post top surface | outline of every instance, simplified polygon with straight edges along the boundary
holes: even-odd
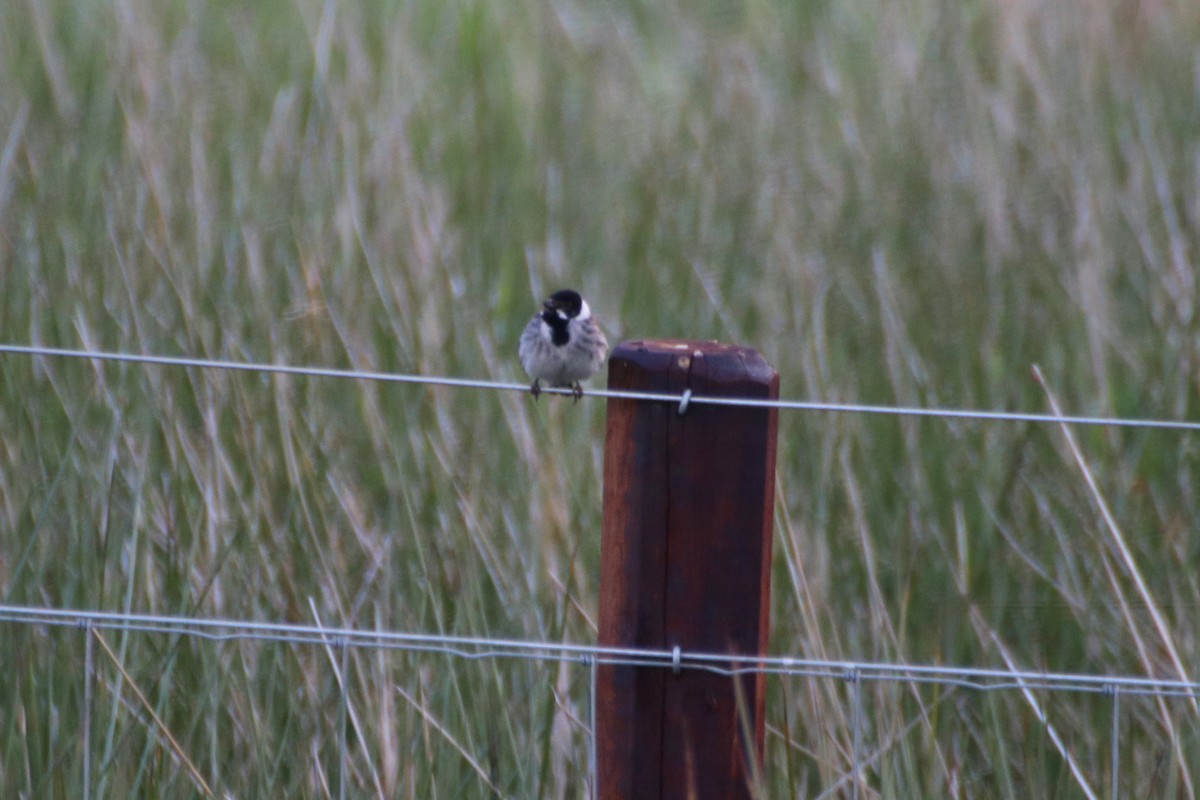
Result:
[[[612,368],[620,364],[665,375],[681,369],[688,376],[687,385],[692,385],[696,380],[713,385],[745,382],[777,385],[777,372],[756,349],[748,346],[724,343],[712,340],[656,339],[626,341],[618,344],[610,354],[610,388],[614,388],[611,380]],[[705,366],[696,372],[702,361]],[[649,388],[648,383],[640,388]]]
[[[672,339],[644,339],[621,342],[616,349],[631,349],[637,351],[659,353],[672,355],[683,354],[719,355],[736,354],[746,356],[752,355],[761,357],[756,349],[747,346],[724,343],[714,340]]]

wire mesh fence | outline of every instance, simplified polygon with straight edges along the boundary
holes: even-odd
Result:
[[[911,691],[925,686],[978,694],[1013,693],[1024,699],[1049,741],[1073,773],[1076,788],[1088,797],[1103,797],[1096,787],[1107,782],[1114,798],[1119,796],[1124,705],[1137,698],[1152,698],[1193,707],[1200,695],[1200,683],[1165,678],[984,668],[964,666],[811,659],[798,656],[689,652],[677,647],[669,650],[605,647],[592,644],[447,635],[334,626],[1,605],[0,624],[30,626],[82,637],[85,655],[78,677],[85,703],[80,739],[82,784],[90,793],[96,769],[92,756],[93,682],[98,674],[96,643],[121,673],[151,725],[158,729],[201,794],[217,796],[202,773],[170,737],[169,727],[154,715],[152,702],[140,694],[135,681],[122,669],[122,659],[98,632],[107,631],[200,642],[212,646],[235,642],[285,645],[312,648],[327,655],[327,668],[338,688],[334,731],[338,784],[332,793],[345,798],[352,744],[347,731],[362,731],[350,698],[348,653],[358,650],[414,654],[453,661],[518,661],[565,665],[579,672],[586,686],[586,719],[581,719],[588,754],[584,793],[594,792],[596,762],[594,729],[597,669],[604,666],[635,667],[676,673],[697,669],[724,676],[748,675],[762,672],[779,679],[829,680],[845,685],[852,746],[847,772],[817,796],[826,797],[848,790],[856,798],[864,775],[886,748],[873,746],[869,736],[871,711],[865,687],[873,684]],[[1079,763],[1068,740],[1055,723],[1045,697],[1058,692],[1100,696],[1110,704],[1109,775],[1090,775]]]
[[[328,762],[318,779],[328,796],[346,797],[368,787],[385,796],[384,768],[365,756],[366,768],[356,779],[351,765],[367,724],[361,718],[362,697],[351,678],[353,653],[402,654],[453,666],[464,663],[533,664],[548,670],[534,681],[550,682],[551,666],[570,677],[550,688],[586,757],[579,779],[580,794],[593,793],[596,783],[595,733],[597,670],[606,667],[631,667],[678,672],[692,669],[729,677],[765,673],[779,682],[832,685],[844,719],[844,737],[818,756],[823,763],[840,765],[824,772],[818,797],[887,795],[878,771],[885,753],[918,729],[947,697],[1014,697],[1069,774],[1072,792],[1091,798],[1123,796],[1120,788],[1132,785],[1122,743],[1139,734],[1164,737],[1157,749],[1177,760],[1194,760],[1198,683],[1185,679],[1025,670],[1010,661],[1002,668],[805,658],[799,655],[764,656],[610,647],[559,641],[460,636],[350,627],[2,605],[0,623],[28,630],[54,631],[58,641],[78,630],[83,652],[78,677],[83,706],[78,741],[81,783],[87,796],[104,796],[102,753],[111,753],[112,727],[100,747],[98,684],[165,743],[164,748],[196,793],[218,797],[217,769],[199,764],[171,734],[172,723],[157,717],[159,703],[139,690],[139,676],[126,673],[124,652],[99,634],[111,630],[150,641],[191,642],[209,650],[230,643],[288,646],[308,651],[330,683],[328,727],[323,738],[332,744],[329,753],[312,753],[313,762]],[[792,410],[1121,427],[1200,431],[1200,423],[1181,421],[1045,414],[861,405],[782,400],[769,401],[589,390],[588,395],[654,402],[756,405]],[[425,384],[497,391],[527,391],[518,383],[76,350],[0,345],[0,352],[33,356],[131,362],[152,365]],[[484,747],[457,741],[418,694],[396,685],[404,700],[452,744],[471,773],[496,796],[505,795]],[[1087,696],[1105,707],[1104,753],[1080,756],[1072,731],[1098,718],[1055,707],[1055,697]],[[909,714],[891,714],[887,722],[873,711],[885,702]],[[801,750],[788,730],[775,730],[784,747]],[[1156,703],[1156,710],[1135,715],[1136,702]],[[573,704],[557,695],[562,688],[579,696]],[[939,693],[931,701],[923,689]]]

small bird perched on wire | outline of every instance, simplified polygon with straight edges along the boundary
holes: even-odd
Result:
[[[607,355],[607,341],[592,314],[588,304],[575,290],[565,289],[553,293],[543,304],[543,310],[534,316],[523,330],[519,345],[519,356],[523,367],[533,380],[530,390],[535,399],[540,395],[542,381],[553,387],[572,388],[576,402],[584,394],[580,382],[596,373]]]

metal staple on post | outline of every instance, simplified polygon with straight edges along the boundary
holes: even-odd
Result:
[[[682,394],[678,411],[678,416],[684,416],[688,409],[693,391],[688,387]]]

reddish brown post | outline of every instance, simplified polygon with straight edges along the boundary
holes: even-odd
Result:
[[[767,646],[777,418],[776,409],[690,404],[682,416],[676,403],[609,399],[605,448],[599,644],[711,653],[764,654]],[[685,668],[679,673],[656,667],[601,666],[598,677],[596,725],[599,795],[602,800],[637,798],[750,798],[750,757],[761,764],[764,729],[765,675],[740,677],[740,692],[730,677]],[[609,358],[609,389],[742,398],[778,398],[778,374],[754,349],[711,342],[641,341],[620,344]],[[739,709],[739,693],[754,741],[745,740]]]

